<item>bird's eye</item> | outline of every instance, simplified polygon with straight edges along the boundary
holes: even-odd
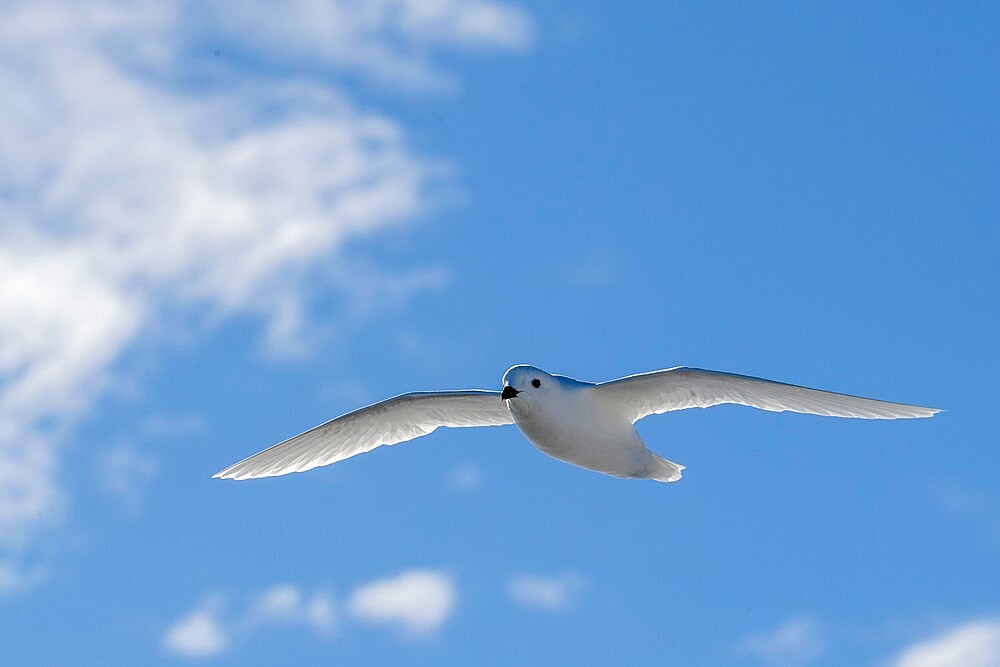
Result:
[[[536,388],[540,388],[541,384],[540,380],[536,378],[531,381],[532,386]]]

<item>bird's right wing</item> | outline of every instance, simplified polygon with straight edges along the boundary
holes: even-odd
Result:
[[[476,390],[408,393],[345,414],[241,461],[215,474],[216,478],[246,479],[282,475],[327,465],[371,450],[382,445],[392,445],[426,435],[440,427],[468,427],[513,424],[514,420],[501,399],[499,392]]]
[[[744,405],[770,411],[789,411],[819,415],[871,419],[888,419],[930,417],[941,410],[825,391],[748,376],[682,367],[629,376],[596,385],[601,400],[617,407],[634,422],[648,415],[696,407],[704,408],[727,403]]]

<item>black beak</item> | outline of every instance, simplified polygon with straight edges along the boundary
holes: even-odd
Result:
[[[513,387],[508,385],[503,388],[501,395],[501,400],[507,400],[516,397],[520,392]]]

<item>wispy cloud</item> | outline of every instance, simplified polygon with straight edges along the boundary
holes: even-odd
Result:
[[[207,658],[225,653],[233,646],[252,643],[254,635],[262,629],[308,630],[320,637],[331,637],[340,630],[340,617],[345,616],[356,622],[397,630],[405,637],[414,638],[434,634],[448,619],[454,610],[458,594],[454,580],[446,573],[434,570],[409,570],[393,576],[359,585],[341,606],[327,590],[320,588],[310,592],[300,586],[287,583],[275,584],[262,591],[235,602],[220,594],[209,595],[167,628],[162,636],[162,647],[169,653],[189,659]]]
[[[44,566],[36,564],[26,568],[20,567],[16,564],[0,562],[0,594],[7,594],[17,592],[35,585],[46,579],[48,575],[48,571]]]
[[[986,537],[996,545],[1000,545],[1000,495],[990,489],[980,488],[952,481],[940,481],[932,488],[941,509],[952,518],[973,522],[982,526]]]
[[[289,584],[279,584],[271,587],[253,600],[244,622],[244,627],[250,629],[269,624],[302,625],[310,627],[324,635],[331,635],[336,629],[336,614],[332,597],[328,592],[321,590],[317,591],[309,598],[300,587]]]
[[[454,577],[446,571],[433,569],[413,569],[358,585],[340,603],[324,588],[309,591],[298,585],[286,583],[275,584],[258,593],[240,598],[231,598],[218,594],[210,594],[163,631],[162,646],[167,652],[189,659],[208,658],[227,652],[231,647],[251,643],[255,634],[265,628],[309,630],[321,637],[329,637],[340,632],[344,624],[341,620],[393,631],[405,639],[419,639],[436,634],[453,615],[458,603],[459,591]],[[577,573],[566,573],[554,576],[516,575],[507,579],[506,592],[513,602],[526,609],[555,613],[568,611],[578,603],[586,585],[585,577]]]
[[[404,300],[415,290],[439,287],[446,275],[434,267],[337,275],[319,267],[363,262],[344,256],[347,241],[406,223],[434,209],[453,187],[447,165],[414,153],[399,122],[355,103],[332,72],[418,87],[448,79],[432,60],[437,49],[517,51],[531,44],[534,26],[523,10],[487,0],[328,2],[211,4],[207,11],[182,3],[41,0],[0,4],[0,240],[0,561],[8,580],[34,571],[29,555],[43,527],[59,523],[66,499],[58,481],[61,448],[76,421],[89,412],[114,379],[124,353],[179,317],[211,324],[240,313],[258,316],[265,325],[267,345],[278,356],[302,350],[313,289],[340,289],[356,314],[372,304]],[[264,77],[246,65],[253,53],[307,65],[293,78],[286,68],[270,68]],[[241,51],[246,59],[211,58],[212,47]],[[309,63],[327,72],[312,77]]]
[[[570,285],[581,288],[606,287],[612,285],[621,279],[623,271],[621,262],[617,256],[604,249],[595,249],[585,253],[563,269],[563,277]]]
[[[325,3],[296,0],[278,5],[260,4],[233,11],[232,4],[215,2],[213,20],[222,26],[222,38],[239,51],[283,62],[308,63],[315,67],[359,73],[382,84],[401,85],[416,89],[452,87],[456,81],[427,57],[434,49],[519,52],[527,49],[535,39],[535,24],[526,12],[510,4],[480,0],[370,0],[364,3],[332,2]]]
[[[277,584],[252,597],[241,607],[232,606],[220,595],[209,595],[191,611],[184,615],[167,629],[163,637],[163,646],[166,651],[185,658],[208,658],[225,652],[238,640],[244,640],[255,631],[268,626],[309,628],[321,635],[330,637],[336,630],[336,614],[332,597],[325,590],[317,590],[310,595],[297,586],[289,584]]]
[[[467,492],[475,491],[481,488],[483,481],[483,477],[482,472],[479,467],[469,464],[464,464],[456,466],[452,469],[449,475],[449,482],[452,488],[458,491]]]
[[[820,657],[825,652],[825,639],[821,626],[816,620],[806,617],[796,617],[786,621],[773,631],[752,635],[741,641],[737,647],[737,653],[752,657],[767,665],[805,665]]]
[[[433,633],[450,617],[456,602],[457,594],[454,580],[446,573],[430,570],[411,570],[394,577],[378,580],[362,586],[353,592],[347,603],[347,609],[352,618],[363,623],[392,627],[409,636],[419,636]]]
[[[1000,667],[1000,619],[988,618],[968,622],[952,628],[936,636],[919,642],[902,650],[891,662],[891,667]]]
[[[521,607],[551,612],[560,612],[568,610],[576,604],[585,587],[586,579],[578,573],[565,573],[554,576],[544,576],[532,574],[521,574],[512,576],[507,580],[506,589],[508,597],[515,603]]]
[[[117,445],[103,452],[97,460],[97,475],[103,491],[130,511],[137,511],[142,507],[147,488],[159,470],[159,461],[155,456],[126,445]]]

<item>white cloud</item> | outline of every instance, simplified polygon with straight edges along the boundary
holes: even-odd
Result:
[[[62,498],[55,482],[56,453],[53,446],[52,437],[16,428],[17,424],[11,419],[0,419],[0,553],[15,556],[8,559],[0,558],[0,565],[6,566],[9,579],[17,569],[17,557],[30,545],[35,529],[56,523],[62,516]]]
[[[259,75],[232,61],[203,62],[192,56],[211,42],[291,62],[310,52],[316,65],[386,81],[427,82],[444,78],[432,62],[435,47],[517,50],[532,42],[532,21],[519,9],[486,0],[382,0],[373,3],[300,1],[276,8],[266,3],[215,3],[215,14],[184,3],[28,0],[0,4],[0,255],[0,566],[14,579],[31,580],[30,552],[44,526],[58,525],[66,501],[57,480],[62,442],[113,381],[123,353],[179,320],[214,323],[238,313],[256,315],[267,323],[266,342],[277,355],[302,351],[311,289],[333,286],[344,292],[357,315],[374,303],[406,299],[413,291],[442,284],[444,274],[431,266],[393,275],[374,267],[359,276],[322,267],[365,264],[342,253],[346,241],[406,223],[434,208],[451,188],[451,175],[442,163],[414,154],[398,122],[355,104],[330,77]]]
[[[321,634],[330,635],[334,633],[337,627],[337,614],[332,597],[327,593],[318,591],[304,607],[304,613],[306,622]]]
[[[300,587],[288,584],[273,585],[253,600],[248,611],[245,621],[246,627],[254,627],[274,623],[290,625],[295,624],[307,625],[324,634],[332,634],[336,628],[336,613],[331,595],[323,590],[316,591],[309,599]]]
[[[292,627],[307,627],[324,636],[331,636],[336,630],[336,613],[332,598],[326,591],[317,590],[310,597],[300,587],[289,584],[277,584],[252,597],[241,607],[234,608],[218,596],[210,596],[168,628],[163,636],[163,646],[168,652],[187,658],[204,658],[220,654],[260,629],[273,626]]]
[[[340,612],[332,596],[322,588],[309,592],[294,584],[282,583],[273,585],[259,593],[242,597],[242,603],[233,603],[218,595],[208,596],[165,630],[162,641],[165,650],[178,656],[191,659],[212,657],[228,651],[230,647],[249,643],[262,630],[272,628],[308,628],[319,636],[330,637],[337,632]],[[346,612],[356,621],[396,629],[409,636],[420,636],[433,633],[448,619],[454,609],[457,594],[453,578],[441,572],[430,570],[410,570],[395,576],[363,584],[352,593],[345,605]],[[4,573],[0,569],[0,585]]]
[[[514,575],[508,579],[506,587],[507,594],[512,601],[525,608],[554,612],[565,611],[575,605],[585,586],[585,579],[578,573],[567,573],[552,577],[527,574]]]
[[[738,653],[756,658],[762,663],[770,665],[801,665],[806,664],[820,657],[825,652],[825,641],[822,629],[816,620],[804,617],[788,619],[774,631],[750,636],[743,640],[737,648]]]
[[[159,461],[153,456],[126,445],[119,445],[106,450],[98,459],[98,476],[104,491],[131,511],[137,511],[142,506],[146,489],[159,469]]]
[[[456,600],[456,588],[451,576],[438,571],[424,570],[410,570],[397,576],[376,581],[362,586],[353,592],[347,604],[348,611],[355,620],[365,623],[395,627],[410,636],[429,634],[438,629],[452,613]]]
[[[0,594],[8,594],[28,588],[44,580],[48,574],[45,568],[37,565],[29,568],[21,568],[18,563],[0,563]]]
[[[170,652],[186,658],[206,658],[220,654],[228,648],[229,639],[216,609],[209,605],[205,605],[184,616],[168,629],[163,641],[164,648]]]
[[[273,586],[258,597],[253,604],[251,611],[251,616],[256,622],[263,623],[275,621],[280,622],[292,622],[296,620],[302,609],[302,591],[297,587],[292,585],[284,584]]]
[[[935,637],[918,643],[903,650],[892,662],[892,667],[1000,667],[1000,619],[982,619],[957,626]]]
[[[213,23],[221,26],[222,36],[239,51],[280,62],[308,63],[319,67],[360,73],[381,83],[400,84],[414,88],[453,86],[454,81],[431,62],[427,56],[433,48],[514,51],[523,51],[533,43],[535,31],[534,24],[528,13],[512,5],[480,0],[369,0],[365,3],[294,0],[279,5],[259,4],[234,10],[231,3],[214,2]]]

